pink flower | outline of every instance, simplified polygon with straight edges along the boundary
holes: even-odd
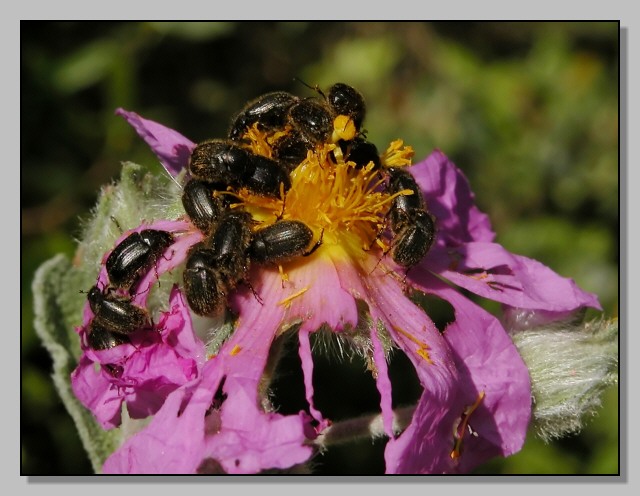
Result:
[[[92,412],[106,430],[120,425],[121,405],[125,401],[131,418],[144,418],[155,413],[163,403],[167,395],[178,387],[197,376],[205,361],[204,345],[194,334],[189,310],[179,289],[175,286],[170,295],[168,311],[163,313],[151,331],[143,330],[133,333],[128,343],[105,350],[94,350],[87,344],[87,335],[93,314],[87,302],[85,306],[82,326],[76,330],[80,336],[83,353],[78,366],[72,374],[71,383],[75,396]],[[157,265],[157,272],[161,273],[176,267],[184,260],[183,245],[188,246],[202,238],[196,234],[185,234],[174,243],[172,256],[166,259],[161,258]],[[124,234],[119,238],[118,243],[132,233],[148,228],[183,232],[188,225],[184,222],[161,221],[148,226],[142,226]],[[151,271],[142,278],[138,287],[146,289],[134,296],[133,303],[144,307],[149,294],[148,288],[155,283],[156,271]],[[99,288],[107,287],[107,272],[103,267],[97,282]],[[97,370],[93,364],[105,365]]]
[[[531,413],[531,393],[528,370],[498,319],[464,296],[460,288],[513,308],[567,315],[583,307],[600,308],[596,297],[536,261],[510,253],[496,243],[488,217],[474,205],[474,196],[462,172],[438,150],[409,169],[418,183],[438,226],[436,243],[421,263],[407,271],[375,249],[363,249],[363,240],[371,241],[375,228],[366,224],[363,209],[374,213],[384,198],[368,187],[372,176],[340,176],[342,169],[300,167],[292,173],[292,187],[286,199],[287,214],[317,228],[322,225],[323,245],[311,256],[283,266],[284,273],[271,266],[253,266],[249,277],[251,290],[239,287],[229,301],[238,318],[234,332],[214,356],[205,361],[178,288],[173,289],[169,310],[158,323],[152,344],[123,345],[104,352],[87,351],[74,375],[74,391],[106,427],[117,425],[120,403],[126,401],[130,414],[154,415],[147,427],[128,439],[103,465],[106,473],[184,473],[205,472],[252,473],[274,468],[287,468],[310,459],[314,455],[313,440],[332,423],[314,406],[313,367],[309,335],[324,327],[349,339],[357,334],[369,343],[367,349],[380,397],[380,409],[388,441],[385,451],[386,473],[465,473],[492,457],[512,455],[522,447]],[[274,338],[291,327],[297,334],[309,412],[283,416],[269,410],[260,384]],[[391,346],[401,349],[412,363],[424,390],[409,425],[399,434],[393,427],[392,388],[385,359]],[[175,176],[186,166],[194,144],[173,130],[121,109],[116,112],[127,120],[158,156],[169,173]],[[188,221],[177,220],[163,225],[177,237],[169,260],[161,260],[156,268],[158,274],[182,264],[188,248],[202,238]],[[441,333],[425,311],[406,296],[413,289],[449,301],[456,318]],[[94,372],[90,363],[122,363],[122,374],[116,378],[103,371]],[[255,198],[261,211],[281,208]],[[157,276],[152,270],[146,283],[151,285]]]

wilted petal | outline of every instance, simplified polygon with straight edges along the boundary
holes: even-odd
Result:
[[[393,427],[393,415],[392,386],[388,372],[388,368],[382,344],[378,335],[378,329],[373,325],[370,332],[373,348],[373,359],[376,369],[374,374],[374,378],[376,382],[376,386],[380,395],[380,403],[384,432],[390,438],[394,438]]]
[[[171,292],[168,312],[163,313],[154,330],[144,329],[130,334],[131,344],[125,344],[106,350],[85,349],[79,365],[72,375],[72,385],[79,400],[104,424],[113,427],[119,424],[119,407],[122,402],[126,402],[131,418],[143,418],[153,414],[161,407],[166,397],[179,386],[197,377],[205,359],[204,344],[196,337],[192,328],[189,311],[179,289],[176,285]],[[84,335],[86,328],[82,328],[79,334]],[[109,372],[118,369],[117,374]]]
[[[135,129],[138,134],[149,146],[158,157],[161,163],[170,175],[174,177],[184,169],[187,168],[190,156],[195,144],[191,141],[176,131],[156,122],[145,119],[133,112],[118,108],[115,113],[121,116]]]
[[[373,320],[383,322],[387,330],[399,348],[403,350],[414,366],[423,387],[439,397],[441,401],[447,401],[452,385],[456,379],[457,373],[449,347],[428,315],[406,297],[400,284],[391,278],[383,276],[371,276],[366,280],[369,287],[369,296],[370,310]]]
[[[147,428],[133,436],[106,461],[104,468],[105,472],[148,473],[194,473],[199,470],[206,471],[211,467],[230,473],[252,473],[271,468],[286,468],[305,461],[311,456],[313,450],[307,445],[310,417],[301,414],[285,416],[265,411],[258,395],[259,385],[271,345],[283,316],[283,308],[276,305],[279,294],[276,288],[281,284],[280,277],[263,277],[255,285],[255,290],[261,293],[260,303],[251,291],[242,291],[234,295],[234,304],[242,306],[243,311],[234,334],[204,366],[200,378],[171,393]]]
[[[224,382],[221,391],[225,398],[220,409],[221,431],[207,439],[206,457],[215,460],[229,473],[252,473],[269,468],[286,468],[309,459],[313,451],[306,444],[311,418],[304,415],[283,415],[265,412],[258,393],[260,380],[265,367],[271,345],[284,316],[283,306],[278,304],[281,293],[282,280],[277,273],[263,273],[253,288],[260,295],[261,301],[257,301],[251,291],[245,291],[238,294],[234,301],[244,310],[234,333],[214,360],[222,362],[219,366],[224,370]]]
[[[309,334],[309,330],[302,328],[298,330],[299,346],[299,354],[303,374],[303,378],[305,389],[305,397],[309,406],[309,410],[314,419],[319,423],[324,426],[324,420],[320,411],[315,408],[313,397],[314,393],[313,380],[313,362]]]
[[[228,395],[221,412],[221,431],[216,435],[209,437],[206,450],[206,457],[217,461],[227,473],[245,474],[254,473],[267,469],[284,469],[308,460],[313,453],[312,448],[306,445],[308,439],[306,435],[311,418],[302,413],[298,415],[282,415],[274,413],[266,413],[257,407],[255,395],[255,383],[247,383],[245,388],[230,386]],[[239,381],[235,386],[241,386]]]
[[[163,405],[146,428],[131,437],[104,462],[103,473],[136,474],[176,474],[195,473],[203,457],[204,437],[204,416],[211,403],[212,392],[206,387],[197,387],[201,381],[199,377],[193,384],[186,384],[169,395]],[[207,366],[203,372],[204,377],[213,378],[205,372],[212,367]]]
[[[87,357],[82,356],[78,365],[71,375],[71,386],[75,395],[84,406],[91,411],[105,431],[116,427],[121,424],[121,414],[122,396],[102,369],[96,369],[95,363]]]

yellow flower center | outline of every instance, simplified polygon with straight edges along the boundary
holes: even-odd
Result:
[[[362,252],[370,249],[376,242],[384,247],[379,235],[386,225],[386,217],[393,198],[400,194],[411,194],[406,190],[392,195],[387,192],[384,175],[371,162],[363,167],[345,159],[338,145],[334,143],[324,143],[307,152],[307,156],[291,173],[291,188],[278,199],[255,195],[243,188],[237,194],[243,200],[244,208],[252,214],[260,227],[274,222],[279,219],[295,219],[303,222],[313,230],[316,241],[322,237],[321,250],[339,247],[355,257],[363,256]],[[253,125],[244,136],[250,143],[246,146],[254,153],[272,158],[274,142],[289,132],[289,128],[269,135]],[[380,159],[384,167],[410,165],[413,154],[411,147],[404,147],[401,139],[392,143]],[[353,139],[356,133],[352,119],[339,115],[334,122],[333,140]]]

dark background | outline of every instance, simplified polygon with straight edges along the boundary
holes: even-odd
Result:
[[[416,149],[416,162],[438,147],[467,174],[481,209],[490,215],[500,243],[513,252],[535,258],[599,296],[608,318],[618,315],[619,214],[618,133],[618,24],[614,22],[439,22],[435,23],[345,22],[321,23],[303,22],[169,23],[160,22],[21,22],[21,295],[22,301],[21,410],[21,465],[23,474],[91,474],[91,468],[71,420],[52,386],[50,359],[33,330],[31,282],[36,267],[58,252],[73,254],[81,220],[95,203],[100,186],[118,177],[121,161],[129,160],[154,167],[158,160],[123,120],[113,114],[121,106],[176,129],[194,141],[225,134],[232,115],[247,101],[267,91],[281,89],[304,95],[312,93],[293,77],[325,88],[337,81],[347,82],[362,91],[369,105],[365,126],[369,139],[382,148],[399,136]],[[489,463],[477,473],[558,474],[609,474],[618,472],[618,393],[614,387],[603,396],[603,407],[581,434],[547,445],[532,437],[518,455]],[[327,380],[317,386],[317,406],[335,419],[377,409],[372,383],[360,381],[363,365],[319,357],[317,376]],[[365,442],[336,448],[317,460],[317,473],[369,474],[383,471],[382,443]],[[300,389],[297,377],[277,383],[283,410],[295,409],[299,399],[287,400],[287,391]],[[400,375],[406,366],[399,359],[394,368]],[[296,368],[294,353],[283,364]]]

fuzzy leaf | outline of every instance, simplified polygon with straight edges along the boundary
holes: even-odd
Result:
[[[603,390],[618,383],[618,319],[605,320],[601,319],[580,324],[566,323],[554,323],[514,333],[512,337],[530,372],[534,400],[533,413],[533,427],[537,435],[546,441],[580,431],[584,426],[584,420],[595,413],[601,404]]]
[[[65,406],[75,423],[80,437],[88,454],[94,470],[98,472],[107,456],[119,445],[119,431],[104,431],[96,421],[91,413],[83,407],[75,397],[70,386],[70,375],[75,366],[80,352],[78,338],[73,329],[73,321],[82,314],[79,310],[72,311],[73,307],[78,307],[78,302],[72,300],[79,300],[82,306],[83,297],[79,292],[77,296],[67,288],[70,280],[77,279],[78,275],[68,259],[63,255],[57,255],[43,264],[37,271],[33,281],[34,307],[35,315],[34,328],[53,359],[53,382]]]

